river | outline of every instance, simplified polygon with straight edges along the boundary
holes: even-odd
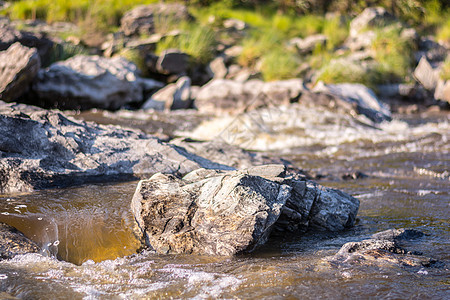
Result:
[[[315,299],[319,298],[448,299],[450,295],[450,229],[449,225],[450,199],[450,127],[448,113],[434,112],[412,115],[396,115],[391,123],[372,126],[363,120],[333,114],[291,109],[267,116],[267,112],[238,118],[220,118],[198,126],[184,126],[177,133],[195,137],[212,136],[205,128],[217,133],[229,142],[289,159],[298,167],[316,177],[318,182],[324,185],[341,189],[359,199],[361,203],[355,227],[344,232],[326,233],[308,232],[300,236],[275,236],[256,252],[235,257],[211,257],[180,255],[157,255],[150,251],[137,252],[139,244],[133,233],[134,222],[129,207],[137,182],[107,183],[41,191],[27,194],[0,195],[0,220],[16,227],[44,248],[45,255],[29,254],[0,262],[0,299],[24,298],[29,299],[135,299],[190,298],[197,299],[224,298]],[[360,240],[385,229],[403,227],[414,228],[427,234],[418,240],[404,242],[403,246],[445,263],[445,267],[437,268],[365,265],[345,266],[331,266],[324,263],[324,258],[335,254],[345,242]],[[130,126],[154,129],[155,119],[135,119],[131,116],[120,121]],[[82,118],[95,119],[91,113]],[[108,122],[104,113],[101,121]],[[193,118],[188,113],[184,120]],[[170,134],[176,131],[170,126]]]

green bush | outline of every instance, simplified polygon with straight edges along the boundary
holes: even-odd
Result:
[[[444,80],[450,80],[450,56],[447,56],[447,57],[442,66],[442,68],[440,74],[440,78],[442,78]]]
[[[333,83],[361,83],[367,86],[372,87],[379,82],[379,73],[371,69],[362,67],[360,64],[356,63],[344,58],[332,60],[321,68],[316,78],[316,82],[321,81],[328,84]]]
[[[196,62],[203,63],[207,63],[213,59],[217,42],[215,37],[215,33],[211,28],[204,26],[186,23],[183,26],[181,34],[176,36],[168,36],[158,43],[156,52],[160,53],[164,50],[172,48],[178,49],[190,55]]]
[[[371,46],[377,66],[378,72],[384,74],[385,82],[397,82],[404,81],[411,73],[411,69],[415,61],[414,56],[415,46],[413,41],[401,36],[401,29],[396,27],[376,30],[376,37]]]
[[[288,79],[297,77],[299,73],[300,60],[298,56],[292,53],[287,52],[287,51],[280,47],[273,48],[275,49],[270,49],[268,53],[264,54],[261,59],[261,72],[265,81],[271,81]]]
[[[67,60],[69,58],[78,55],[88,55],[89,53],[87,49],[80,45],[75,45],[71,43],[63,42],[65,43],[59,44],[54,44],[54,45],[50,53],[50,56],[48,61],[46,62],[42,62],[44,63],[43,67],[46,67],[56,62],[61,61]]]

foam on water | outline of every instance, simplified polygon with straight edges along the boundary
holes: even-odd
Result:
[[[252,150],[267,151],[316,145],[321,145],[326,147],[352,143],[359,141],[377,143],[395,141],[414,141],[419,138],[427,137],[434,133],[439,134],[444,145],[449,138],[450,127],[448,119],[438,122],[429,122],[418,125],[409,125],[406,121],[396,120],[375,124],[361,116],[346,115],[319,108],[306,108],[295,104],[288,107],[268,108],[254,111],[234,117],[228,116],[215,118],[204,122],[191,132],[180,132],[180,134],[196,139],[205,140],[223,139],[227,142]],[[417,151],[416,144],[412,143],[404,146],[410,151]],[[426,138],[421,144],[426,144]]]

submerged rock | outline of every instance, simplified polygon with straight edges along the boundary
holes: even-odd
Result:
[[[324,230],[338,231],[353,225],[359,205],[358,200],[342,192],[322,187],[298,175],[287,175],[284,165],[265,165],[239,171],[224,172],[213,170],[199,169],[188,174],[182,178],[159,173],[139,183],[131,204],[133,213],[147,245],[160,253],[187,253],[217,255],[231,255],[251,251],[266,241],[272,230],[297,232],[308,227]]]
[[[145,134],[137,130],[127,130],[114,126],[106,126],[74,120],[57,111],[48,111],[26,105],[8,104],[0,101],[0,193],[32,191],[32,190],[91,181],[105,181],[118,175],[130,179],[160,172],[185,174],[199,167],[233,169],[192,154],[179,147],[164,143],[153,136]]]
[[[422,232],[412,229],[400,229],[391,229],[372,235],[370,239],[363,240],[359,242],[351,242],[344,244],[337,254],[324,260],[333,265],[341,265],[345,264],[356,265],[398,266],[421,267],[441,267],[442,263],[430,258],[421,255],[421,253],[409,251],[400,246],[399,242],[403,240],[410,240],[422,237],[424,235]]]
[[[63,62],[59,62],[52,65],[47,69],[39,71],[37,78],[32,88],[34,93],[37,97],[40,105],[48,107],[56,107],[66,109],[87,109],[92,108],[117,109],[130,102],[143,102],[143,91],[159,88],[163,86],[163,84],[154,80],[141,78],[136,65],[120,57],[108,58],[97,56],[78,55]]]
[[[40,65],[40,59],[37,50],[23,46],[19,43],[14,43],[5,51],[0,52],[0,99],[7,101],[14,101],[28,90],[31,83],[39,71]]]
[[[37,244],[30,240],[22,233],[15,228],[4,223],[0,223],[0,259],[10,259],[17,255],[31,253],[37,253],[41,250]]]

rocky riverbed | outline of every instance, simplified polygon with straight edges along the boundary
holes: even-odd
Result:
[[[449,56],[449,47],[419,35],[403,23],[402,34],[417,44],[417,60],[412,81],[379,86],[375,90],[358,83],[325,84],[313,81],[319,74],[312,71],[302,78],[264,82],[258,72],[233,65],[233,45],[218,47],[215,58],[208,64],[191,65],[189,55],[174,48],[155,55],[154,42],[165,37],[155,35],[153,19],[167,13],[182,21],[192,18],[182,4],[141,6],[123,15],[120,31],[87,53],[51,63],[52,51],[71,42],[54,38],[51,24],[31,22],[34,31],[18,30],[16,21],[0,19],[0,200],[0,296],[24,298],[63,297],[122,298],[162,297],[189,298],[248,297],[249,293],[263,297],[315,295],[304,283],[323,289],[322,296],[391,297],[391,291],[400,290],[399,297],[427,296],[444,299],[448,262],[448,225],[449,81],[440,77],[444,62]],[[353,20],[345,47],[353,54],[343,59],[345,64],[370,66],[370,32],[362,29],[372,24],[398,24],[381,8],[369,8]],[[290,41],[302,53],[309,53],[327,40],[323,35]],[[145,72],[134,63],[114,53],[138,48],[146,67]],[[227,27],[244,34],[248,25],[229,21]],[[424,279],[423,286],[407,287]]]

